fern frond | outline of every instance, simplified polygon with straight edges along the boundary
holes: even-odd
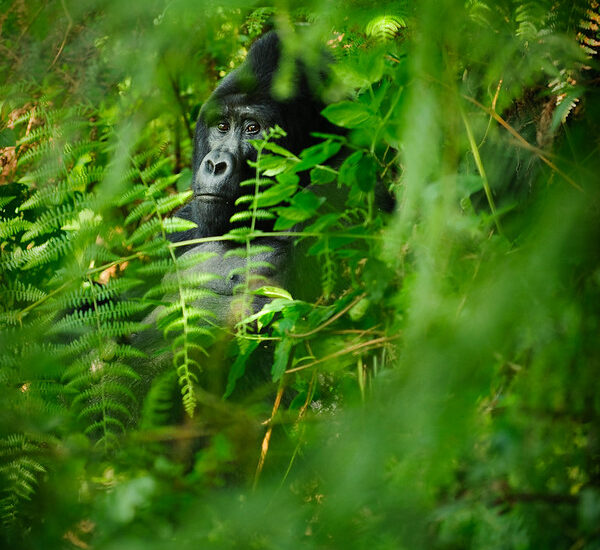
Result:
[[[88,245],[82,252],[80,256],[80,264],[89,265],[92,261],[96,264],[100,264],[100,265],[118,261],[120,256],[112,252],[103,244],[98,244],[94,242]]]
[[[173,216],[163,220],[163,226],[167,234],[186,231],[192,229],[194,229],[198,226],[195,222],[181,218]]]
[[[272,252],[274,250],[273,247],[266,245],[256,245],[252,244],[247,247],[241,247],[233,248],[227,251],[223,256],[224,258],[235,257],[242,257],[240,258],[251,257],[260,254]]]
[[[157,238],[138,246],[137,249],[138,254],[152,258],[161,258],[168,254],[171,244],[168,240],[159,238]]]
[[[35,491],[41,477],[48,471],[37,456],[43,454],[42,441],[37,441],[24,434],[11,434],[0,440],[0,487],[5,496],[0,501],[0,516],[5,527],[12,527],[19,518],[20,514],[20,506],[23,501],[30,500]]]
[[[134,245],[142,242],[154,236],[161,231],[162,227],[161,222],[158,218],[151,218],[151,219],[141,224],[125,242],[129,245]]]
[[[154,180],[159,173],[166,167],[170,164],[171,160],[167,157],[163,157],[158,160],[151,165],[140,172],[141,177],[142,181],[148,182]],[[136,165],[139,166],[139,163],[136,162]]]
[[[94,301],[101,302],[109,300],[118,296],[142,284],[142,280],[129,277],[124,277],[116,279],[112,279],[105,285],[91,285],[88,281],[83,281],[79,288],[66,293],[60,296],[58,300],[59,309],[73,309],[82,307],[92,305]]]
[[[21,310],[8,310],[0,313],[0,325],[4,330],[8,326],[16,326],[20,325],[21,319],[20,314],[21,316]]]
[[[264,285],[268,283],[269,279],[266,276],[252,273],[248,279],[248,281],[238,284],[233,287],[233,294],[236,295],[251,294],[253,288],[255,288],[260,284]]]
[[[66,180],[64,180],[54,184],[45,185],[19,206],[19,210],[26,210],[41,206],[45,206],[49,204],[57,205],[62,203],[70,194],[72,191],[71,183]],[[21,182],[26,183],[33,183],[38,181],[38,177],[31,173],[27,176],[31,176],[31,180],[27,181],[28,178],[21,178]]]
[[[9,300],[13,301],[30,302],[35,302],[44,298],[47,294],[46,292],[33,286],[30,283],[26,284],[17,280],[16,281],[7,283],[5,287],[0,288],[0,296],[2,296],[5,304]]]
[[[117,206],[123,206],[131,203],[136,200],[142,199],[145,195],[147,189],[146,186],[140,184],[136,184],[115,200]],[[132,178],[134,174],[135,176],[135,172],[132,172]]]
[[[153,183],[147,187],[143,186],[145,192],[143,196],[147,198],[157,198],[159,194],[163,192],[166,188],[172,185],[180,178],[181,174],[176,174],[168,176],[159,178]],[[144,173],[144,179],[146,176]]]
[[[73,236],[66,234],[59,237],[51,238],[44,243],[26,250],[17,249],[6,254],[0,261],[0,268],[9,271],[21,268],[25,270],[48,263],[63,255],[71,249]]]
[[[145,358],[147,354],[143,351],[138,349],[132,346],[123,344],[115,345],[113,351],[116,357],[120,359]]]
[[[53,261],[64,255],[72,249],[73,239],[72,235],[66,234],[59,237],[50,239],[41,245],[32,248],[23,253],[26,258],[23,267],[24,270],[39,266],[44,265]]]
[[[19,167],[41,159],[45,157],[52,158],[60,158],[61,151],[55,142],[43,142],[36,147],[28,150],[18,158],[17,165]]]
[[[136,206],[129,214],[125,220],[123,225],[128,225],[133,222],[134,222],[151,213],[154,209],[154,204],[149,201],[145,201]]]
[[[217,296],[216,292],[206,289],[201,289],[194,288],[190,289],[183,289],[180,295],[186,304],[186,310],[188,310],[194,306],[188,305],[193,302],[211,297]],[[182,306],[181,302],[178,300],[171,304],[163,306],[156,314],[156,322],[162,322],[164,318],[174,313],[178,316],[181,314]],[[205,314],[210,317],[214,317],[213,313],[207,310],[201,310],[203,315]]]
[[[55,347],[55,352],[59,358],[66,358],[87,352],[91,348],[97,345],[99,335],[95,332],[89,332],[65,345],[59,345]],[[114,322],[102,329],[102,339],[117,339],[135,332],[140,332],[149,328],[147,324],[134,322],[121,322]]]
[[[83,311],[79,310],[67,315],[55,323],[50,330],[51,334],[76,331],[82,327],[95,326],[98,322],[103,323],[125,319],[134,314],[147,309],[149,304],[141,302],[124,301],[118,302],[110,302],[99,305],[95,308]]]
[[[170,370],[153,380],[151,387],[144,401],[141,416],[141,429],[148,429],[165,425],[169,420],[172,413],[175,394],[178,386],[178,380],[175,371]]]
[[[70,204],[64,204],[54,209],[48,210],[39,216],[22,238],[25,241],[31,240],[40,235],[54,231],[62,227],[68,221],[77,215],[78,210],[85,207],[87,202],[86,198],[82,198]]]
[[[104,400],[101,402],[96,402],[82,408],[77,416],[78,420],[88,420],[108,412],[114,417],[121,414],[126,421],[131,417],[131,411],[121,403],[117,401],[108,401]]]
[[[165,338],[171,333],[175,333],[183,331],[188,334],[192,334],[212,337],[212,332],[208,329],[201,327],[194,327],[188,326],[189,322],[202,320],[210,317],[213,313],[207,310],[196,308],[192,314],[188,313],[188,317],[184,319],[179,316],[171,320],[171,322],[165,326],[162,324],[157,323],[157,327],[162,329]],[[177,343],[177,337],[172,343]]]
[[[4,239],[12,236],[22,231],[27,231],[33,224],[29,221],[25,220],[21,218],[10,218],[0,220],[0,238]]]
[[[265,178],[254,178],[252,179],[244,180],[238,185],[242,186],[256,186],[260,187],[271,186],[275,183],[273,180]]]
[[[89,140],[82,140],[72,143],[67,143],[63,148],[65,160],[70,160],[75,161],[81,157],[85,155],[89,154],[96,150],[98,146],[98,142],[93,141]]]
[[[3,196],[5,197],[0,197],[0,209],[4,208],[7,205],[13,200],[17,197],[15,196]]]
[[[252,194],[247,194],[249,195],[243,195],[237,198],[235,202],[236,207],[237,206],[241,204],[246,204],[244,203],[251,204],[254,200],[256,195]]]
[[[174,263],[170,257],[154,261],[137,269],[137,273],[145,275],[153,275],[164,274],[176,268],[181,271],[191,268],[217,255],[216,253],[210,252],[194,252],[196,253],[183,255],[177,258]]]
[[[515,20],[518,25],[516,31],[516,35],[528,40],[536,38],[545,27],[550,13],[550,6],[545,2],[538,0],[531,0],[533,1],[523,2],[518,4],[515,11]]]
[[[160,296],[167,294],[178,293],[180,287],[180,283],[175,276],[168,276],[159,284],[149,290],[144,294],[144,299]],[[186,287],[200,287],[204,286],[211,281],[218,279],[221,276],[211,273],[193,272],[185,274],[184,283]]]
[[[253,219],[260,220],[266,220],[275,219],[277,216],[271,212],[263,209],[259,209],[255,211],[244,211],[238,212],[231,216],[230,221],[231,223],[235,223],[249,221]]]
[[[193,192],[191,191],[180,192],[166,197],[161,198],[156,201],[156,211],[160,214],[165,214],[170,212],[176,208],[182,205],[192,196]]]
[[[137,405],[137,399],[130,389],[126,385],[110,380],[105,380],[100,383],[96,384],[77,395],[73,401],[73,406],[83,405],[83,403],[88,401],[95,402],[104,400],[108,394],[114,398],[117,396],[125,397],[133,405]]]
[[[102,442],[107,436],[109,432],[113,438],[115,435],[115,429],[122,433],[126,431],[125,425],[119,420],[111,416],[105,416],[104,418],[89,425],[84,430],[84,434],[89,436],[94,434],[96,432],[100,432]]]
[[[238,275],[246,275],[249,271],[259,269],[261,268],[272,269],[274,268],[273,264],[265,261],[259,261],[247,260],[245,266],[235,268],[229,271],[228,275],[231,277]]]

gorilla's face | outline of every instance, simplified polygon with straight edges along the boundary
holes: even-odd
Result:
[[[253,176],[247,161],[256,159],[256,150],[248,140],[260,138],[263,132],[273,126],[277,122],[277,114],[272,105],[252,104],[241,94],[226,96],[215,102],[207,103],[201,114],[204,125],[197,130],[203,133],[203,138],[207,151],[196,168],[192,185],[195,197],[199,201],[229,207],[233,207],[237,198],[242,194],[240,182]]]
[[[247,162],[256,160],[256,150],[249,140],[262,138],[263,132],[276,125],[282,123],[280,110],[274,102],[255,102],[244,93],[234,93],[210,98],[201,111],[196,130],[196,146],[192,187],[197,217],[203,220],[206,234],[213,235],[224,233],[231,227],[229,219],[236,210],[236,199],[248,191],[239,184],[254,177],[255,171]]]
[[[281,48],[277,36],[270,32],[252,46],[244,63],[225,77],[203,106],[196,126],[192,186],[194,197],[190,205],[188,218],[199,224],[199,229],[194,236],[206,237],[224,234],[233,227],[229,221],[232,215],[244,207],[235,207],[236,199],[252,190],[240,186],[241,182],[253,178],[255,174],[247,161],[256,159],[256,150],[248,140],[261,138],[262,132],[276,125],[282,127],[288,135],[277,141],[280,145],[296,154],[314,142],[310,131],[330,132],[334,131],[320,114],[323,105],[320,100],[312,95],[308,82],[309,70],[297,63],[292,96],[283,99],[274,97],[272,90],[274,76],[278,70]],[[313,77],[319,79],[318,71]]]

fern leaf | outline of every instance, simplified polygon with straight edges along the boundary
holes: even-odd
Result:
[[[136,200],[142,199],[145,195],[147,189],[145,185],[137,184],[130,188],[115,201],[117,206],[123,206],[131,203]]]
[[[169,233],[181,232],[192,229],[194,229],[198,226],[195,222],[174,216],[163,220],[163,226],[166,233],[171,234]]]
[[[147,291],[144,295],[144,299],[178,292],[180,287],[180,282],[174,276],[168,276],[159,285]],[[200,287],[204,286],[211,281],[218,279],[221,276],[211,273],[194,272],[190,273],[186,273],[184,283],[186,287]]]
[[[131,411],[120,402],[118,401],[106,401],[92,403],[82,409],[77,416],[78,420],[87,420],[91,418],[94,418],[107,412],[112,413],[112,416],[122,415],[124,419],[129,419],[131,415]]]
[[[274,250],[273,247],[265,245],[255,245],[251,244],[248,248],[242,247],[233,248],[227,251],[223,256],[225,258],[234,257],[251,257],[260,254],[272,252]]]
[[[167,423],[172,413],[175,392],[178,384],[177,376],[174,371],[167,371],[154,380],[148,393],[144,401],[141,416],[141,425],[142,429],[148,429],[164,425]]]
[[[176,182],[180,178],[180,174],[176,174],[170,176],[159,178],[152,184],[147,187],[144,187],[145,191],[144,196],[147,198],[155,198],[159,195],[168,187]]]
[[[71,204],[62,205],[55,209],[46,211],[35,221],[27,232],[22,237],[24,241],[31,240],[40,235],[54,231],[60,228],[68,221],[77,216],[77,213],[80,209],[85,207],[86,199],[81,199]]]
[[[32,225],[32,223],[26,220],[19,218],[12,218],[0,220],[0,238],[4,239],[12,236],[22,231],[26,231],[30,229]]]
[[[158,199],[156,203],[156,211],[160,214],[165,214],[171,211],[185,203],[192,195],[192,190],[184,192],[179,193],[169,196]]]
[[[154,204],[149,201],[144,201],[135,207],[130,213],[124,221],[124,225],[128,225],[136,221],[153,212],[154,208]]]
[[[235,223],[247,221],[254,219],[259,220],[266,220],[275,219],[276,215],[266,210],[260,209],[252,212],[248,211],[244,211],[235,213],[230,219],[230,223]]]
[[[3,196],[5,197],[0,197],[0,209],[4,208],[7,205],[11,202],[17,197],[15,196]]]

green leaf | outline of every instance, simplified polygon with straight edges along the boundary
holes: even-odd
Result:
[[[282,377],[284,375],[293,346],[293,342],[291,338],[283,338],[277,345],[274,354],[274,360],[271,371],[272,375],[272,380],[275,382],[279,381]]]
[[[259,163],[259,168],[264,175],[268,177],[271,177],[284,171],[289,165],[291,161],[284,157],[272,155],[261,155]],[[249,166],[256,166],[257,163],[249,162]]]
[[[340,151],[342,144],[339,142],[329,141],[329,140],[305,149],[301,154],[301,161],[293,168],[296,172],[308,169],[323,163]]]
[[[362,151],[357,151],[346,159],[340,168],[339,173],[339,181],[350,186],[357,186],[362,192],[368,192],[373,190],[376,182],[376,178],[377,164],[373,156]]]
[[[292,158],[298,158],[298,157],[286,149],[275,143],[271,142],[264,142],[263,148],[281,156]]]
[[[236,328],[244,324],[248,324],[260,319],[264,316],[279,312],[291,305],[301,303],[297,301],[280,298],[275,298],[270,302],[264,305],[262,309],[258,312],[247,317],[237,323]]]
[[[273,286],[263,286],[253,292],[254,295],[265,296],[271,298],[278,298],[290,300],[293,300],[292,295],[286,290],[282,288]]]
[[[257,206],[262,208],[279,204],[283,201],[289,199],[296,192],[298,185],[298,181],[294,181],[288,179],[275,185],[259,195],[257,201]]]
[[[335,170],[331,169],[327,169],[322,167],[314,167],[310,172],[311,183],[316,185],[320,185],[330,183],[335,180],[337,174]]]
[[[329,121],[339,126],[346,128],[355,128],[359,126],[364,122],[370,118],[371,114],[367,106],[360,103],[348,101],[343,101],[338,103],[330,105],[323,110],[322,113]]]
[[[359,188],[365,192],[369,192],[373,190],[375,186],[376,180],[377,163],[372,155],[365,155],[360,160],[356,168],[356,180]]]
[[[326,199],[323,197],[318,197],[310,191],[305,190],[301,193],[295,195],[291,202],[291,207],[282,207],[274,209],[279,215],[274,227],[275,230],[283,230],[288,229],[294,225],[310,218],[315,214],[318,208]]]
[[[368,309],[370,305],[370,300],[367,298],[363,298],[356,304],[351,308],[349,312],[349,316],[352,321],[358,321],[364,316]]]
[[[247,361],[250,356],[258,346],[261,340],[246,340],[240,340],[237,347],[238,348],[238,352],[229,372],[226,389],[223,397],[226,398],[230,396],[234,390],[237,380],[243,376],[245,372]]]
[[[197,228],[197,223],[182,218],[176,217],[171,217],[163,220],[164,229],[168,233],[179,232]]]

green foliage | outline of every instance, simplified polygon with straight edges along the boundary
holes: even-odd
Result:
[[[597,548],[600,543],[599,359],[598,328],[600,321],[599,193],[598,3],[589,1],[461,1],[308,3],[299,8],[234,1],[218,5],[188,1],[137,3],[14,1],[0,10],[0,234],[0,542],[10,548],[474,548]],[[258,154],[228,235],[196,241],[237,243],[223,257],[243,261],[227,275],[239,279],[228,326],[219,326],[210,307],[219,298],[210,288],[219,278],[209,270],[214,253],[180,254],[166,236],[195,226],[172,214],[189,199],[194,119],[217,80],[243,60],[252,40],[273,27],[284,39],[285,68],[294,57],[311,67],[325,43],[334,60],[324,116],[340,130],[296,155],[280,145],[286,129],[273,128],[252,143]],[[271,267],[259,258],[271,249],[270,238],[292,241],[295,280],[284,290],[256,271]],[[293,86],[294,78],[283,69],[277,87]],[[383,208],[388,192],[396,198],[393,213]],[[256,298],[269,298],[259,311],[252,308]]]

